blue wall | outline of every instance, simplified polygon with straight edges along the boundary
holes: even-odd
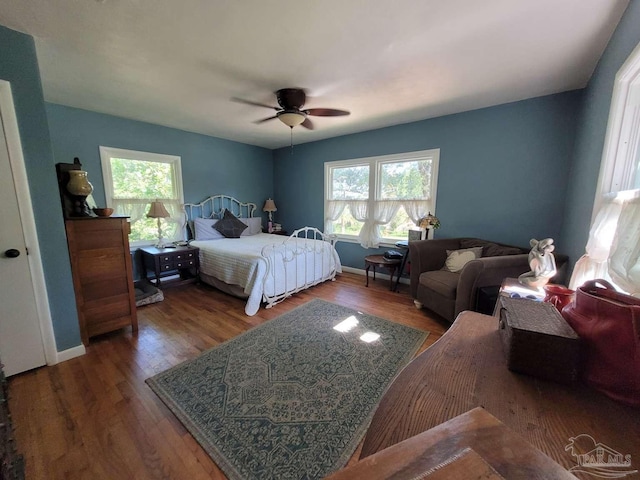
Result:
[[[568,247],[567,252],[574,262],[584,253],[588,236],[604,144],[609,113],[615,78],[617,72],[640,41],[640,1],[636,0],[630,3],[599,62],[597,67],[584,93],[585,102],[579,120],[568,189],[564,223],[561,239]]]
[[[25,163],[31,195],[55,337],[58,351],[62,351],[80,344],[80,335],[62,212],[57,186],[56,174],[51,147],[40,77],[33,38],[0,26],[0,78],[10,82],[18,121]],[[0,289],[2,284],[12,280],[3,277],[0,281]]]
[[[103,146],[180,156],[181,160],[185,202],[196,203],[213,194],[223,194],[232,196],[244,202],[254,202],[258,207],[257,215],[262,213],[262,207],[266,199],[273,196],[273,163],[271,150],[161,126],[54,104],[46,104],[47,113],[55,161],[69,163],[78,156],[94,188],[93,196],[98,205],[105,205],[105,198],[99,146]],[[137,258],[133,256],[134,278],[140,278],[140,268]]]
[[[298,226],[311,225],[323,228],[323,194],[324,162],[436,148],[440,148],[440,157],[436,212],[442,224],[435,237],[473,236],[527,247],[530,238],[560,237],[567,182],[576,126],[576,117],[583,96],[579,90],[371,131],[296,146],[275,151],[274,186],[278,220],[289,230]],[[337,247],[344,265],[362,268],[364,256],[375,252],[353,244],[339,242]],[[566,252],[567,246],[557,241],[558,252]]]
[[[72,162],[74,157],[78,157],[82,163],[94,188],[94,198],[98,204],[104,205],[105,200],[99,146],[103,146],[180,156],[181,160],[185,202],[198,202],[208,196],[219,193],[233,196],[242,201],[251,201],[258,205],[260,213],[265,200],[273,194],[273,163],[271,150],[231,141],[122,118],[54,104],[46,104],[55,162]]]

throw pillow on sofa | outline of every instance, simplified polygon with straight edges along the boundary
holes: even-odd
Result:
[[[511,255],[515,255],[524,253],[528,253],[517,247],[505,246],[491,242],[473,239],[461,239],[460,246],[464,249],[475,247],[479,247],[483,248],[482,257],[489,257]]]
[[[443,270],[445,270],[454,273],[460,272],[467,263],[482,256],[482,247],[475,247],[473,248],[454,250],[446,250],[447,256]]]

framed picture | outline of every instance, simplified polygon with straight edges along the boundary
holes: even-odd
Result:
[[[418,228],[408,229],[408,241],[410,242],[412,241],[423,240],[427,238],[427,230]]]

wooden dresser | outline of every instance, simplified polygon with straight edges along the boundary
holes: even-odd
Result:
[[[83,343],[87,345],[90,337],[130,326],[134,332],[138,330],[136,311],[132,264],[128,237],[130,230],[128,217],[83,217],[70,218],[65,221],[81,335]]]

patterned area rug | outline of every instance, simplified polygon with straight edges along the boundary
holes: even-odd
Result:
[[[408,363],[426,338],[428,333],[321,300],[316,299],[203,353],[199,356],[148,379],[147,383],[181,421],[230,479],[311,479],[322,478],[345,465],[364,435],[380,398],[401,368]]]

